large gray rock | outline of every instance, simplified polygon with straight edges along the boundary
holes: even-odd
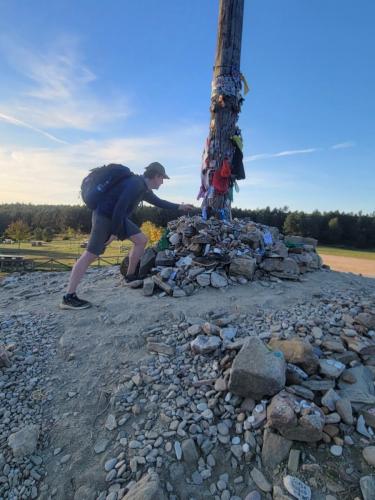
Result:
[[[146,474],[135,484],[123,498],[123,500],[168,500],[160,484],[159,477],[155,474],[152,475]]]
[[[31,424],[24,427],[17,432],[10,435],[8,439],[8,444],[12,451],[15,458],[23,458],[24,456],[33,454],[36,448],[39,435],[39,426],[37,425]]]
[[[9,367],[11,364],[8,351],[2,346],[0,344],[0,367]]]
[[[310,268],[316,270],[321,268],[323,264],[323,261],[319,254],[315,253],[312,253],[311,256],[312,260],[310,264]]]
[[[293,276],[297,276],[300,272],[299,267],[295,260],[289,257],[285,259],[284,259],[281,264],[281,272],[287,275]]]
[[[138,274],[140,279],[144,278],[150,273],[151,269],[155,266],[156,255],[156,251],[151,248],[147,248],[140,261],[139,273]]]
[[[296,261],[289,257],[285,259],[280,257],[276,258],[265,258],[260,267],[266,271],[272,273],[278,274],[279,273],[285,275],[285,276],[296,277],[298,276],[300,272],[299,267]]]
[[[175,263],[175,259],[176,260],[172,252],[168,251],[159,251],[156,256],[155,262],[155,266],[158,267],[158,266],[173,267]]]
[[[226,277],[221,274],[217,272],[213,272],[212,274],[211,272],[211,286],[215,288],[220,288],[224,287],[228,285],[228,281]]]
[[[211,282],[210,274],[206,273],[202,273],[202,274],[197,275],[196,280],[199,285],[203,287],[209,286]]]
[[[338,393],[340,397],[349,399],[353,403],[358,403],[375,404],[375,390],[373,382],[374,376],[371,370],[367,367],[360,365],[346,370],[346,374],[351,373],[357,382],[351,383],[347,383],[341,380],[339,381],[338,385],[340,389]]]
[[[285,385],[285,379],[286,365],[283,353],[270,351],[258,337],[250,337],[245,343],[233,362],[229,383],[229,390],[233,393],[245,397],[251,397],[255,399],[259,399],[263,396],[272,396],[281,390]]]
[[[335,380],[331,379],[309,379],[308,380],[304,380],[301,384],[305,387],[312,391],[317,392],[324,392],[334,388],[335,386]]]
[[[272,250],[273,252],[278,254],[280,257],[287,258],[288,256],[288,249],[285,244],[281,241],[277,241],[274,245]]]
[[[367,407],[365,408],[364,408],[359,412],[363,415],[366,425],[370,426],[374,428],[375,428],[375,407]]]
[[[362,453],[365,460],[370,466],[375,467],[375,446],[368,446],[364,448]]]
[[[363,476],[360,480],[360,486],[363,497],[363,500],[375,500],[375,475],[371,475],[367,476]]]
[[[286,490],[295,498],[299,500],[311,500],[311,490],[309,486],[296,477],[290,475],[286,475],[283,479],[283,483]]]
[[[321,399],[321,403],[325,406],[332,412],[336,409],[336,403],[341,399],[338,395],[333,389],[329,389],[324,395]]]
[[[325,416],[321,409],[312,402],[307,402],[290,394],[283,390],[273,398],[267,409],[267,426],[277,430],[283,436],[288,439],[293,440],[307,442],[314,442],[318,441],[322,438],[323,428],[325,424]],[[296,409],[299,410],[297,414]]]
[[[75,491],[74,496],[74,500],[91,500],[96,497],[95,490],[92,486],[86,485],[82,485]]]
[[[177,246],[181,241],[181,235],[177,233],[172,233],[168,238],[170,243],[174,246]]]
[[[290,253],[290,257],[296,262],[299,267],[301,272],[305,272],[308,270],[314,270],[319,269],[322,265],[322,260],[320,256],[314,252],[310,251],[311,252],[306,252],[301,254],[297,253]]]
[[[216,336],[198,335],[190,344],[191,349],[194,354],[207,354],[213,352],[221,346],[222,342],[220,338]]]
[[[153,279],[152,278],[148,278],[143,281],[143,292],[144,296],[152,296],[154,291],[155,285],[155,283]]]
[[[316,373],[319,363],[319,358],[314,353],[311,344],[298,338],[294,338],[287,340],[281,340],[274,338],[270,340],[268,345],[274,350],[282,351],[287,362],[301,366],[303,370],[310,374]]]
[[[198,461],[199,457],[195,443],[193,439],[187,439],[183,441],[181,445],[183,458],[186,463],[191,466],[196,466]]]
[[[345,369],[345,365],[342,363],[334,359],[329,358],[331,359],[320,359],[319,362],[320,372],[324,375],[330,378],[338,378],[342,373]]]
[[[349,399],[345,398],[344,398],[337,400],[335,404],[336,410],[339,414],[344,423],[351,425],[354,423],[353,413],[352,406]]]
[[[247,230],[244,234],[240,234],[238,238],[241,242],[248,244],[250,248],[256,249],[264,246],[263,239],[263,233],[253,225],[252,226],[252,227]]]
[[[240,257],[235,257],[232,261],[229,268],[229,274],[232,275],[244,276],[244,277],[252,281],[257,266],[256,259],[246,256]]]
[[[251,471],[250,474],[252,479],[258,488],[262,490],[262,491],[266,493],[270,493],[272,490],[272,486],[268,480],[266,478],[261,471],[254,467]]]
[[[273,469],[284,460],[288,457],[292,445],[292,441],[285,438],[273,432],[269,429],[265,429],[263,436],[262,459],[263,465],[269,468]]]
[[[171,356],[175,354],[175,349],[174,347],[162,342],[149,341],[147,344],[147,349],[150,351],[169,356]]]
[[[359,324],[365,327],[365,328],[374,330],[375,328],[375,314],[369,313],[360,313],[354,318],[354,322]]]

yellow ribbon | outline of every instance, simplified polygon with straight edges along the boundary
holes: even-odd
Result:
[[[247,82],[246,78],[242,73],[241,76],[241,81],[243,82],[244,90],[244,95],[246,95],[249,91],[249,86]]]
[[[235,135],[231,137],[231,140],[235,142],[241,151],[243,150],[243,142],[241,137],[237,135]]]

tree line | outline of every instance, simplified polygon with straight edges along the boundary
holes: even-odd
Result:
[[[375,249],[375,214],[345,213],[337,211],[325,212],[315,211],[311,213],[306,213],[302,211],[291,211],[286,207],[273,209],[268,207],[261,209],[232,209],[233,217],[242,218],[247,217],[254,221],[270,226],[275,226],[285,234],[292,234],[317,238],[321,244],[339,245],[364,249]],[[45,239],[47,234],[50,239],[54,234],[81,233],[89,233],[91,225],[91,211],[84,206],[74,205],[36,205],[15,203],[17,204],[0,204],[0,235],[4,237],[9,226],[17,221],[21,221],[28,226],[30,235],[36,239]],[[136,224],[140,225],[144,222],[149,221],[158,226],[165,227],[169,221],[175,219],[182,214],[176,210],[163,210],[144,205],[138,208],[132,218]]]

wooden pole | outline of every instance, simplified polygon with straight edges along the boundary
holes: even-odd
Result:
[[[220,0],[217,41],[210,107],[211,117],[209,133],[202,158],[201,187],[200,194],[203,198],[202,207],[202,216],[207,217],[213,216],[227,220],[231,218],[231,199],[235,180],[244,178],[244,175],[236,173],[234,162],[238,166],[238,154],[242,158],[242,145],[240,153],[235,151],[242,142],[241,132],[237,126],[237,122],[243,100],[241,92],[242,84],[242,77],[240,69],[244,0]],[[232,140],[232,136],[239,137],[237,141]]]

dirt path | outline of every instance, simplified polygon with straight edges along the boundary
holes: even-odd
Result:
[[[375,260],[355,258],[342,256],[336,256],[330,255],[320,254],[323,260],[324,264],[329,265],[332,270],[343,272],[350,272],[356,274],[360,274],[364,276],[371,277],[375,277]]]

